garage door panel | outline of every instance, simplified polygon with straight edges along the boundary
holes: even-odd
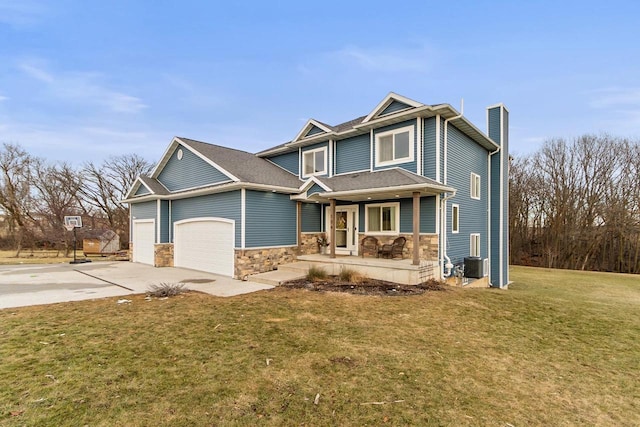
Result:
[[[154,255],[155,233],[155,221],[141,221],[133,223],[133,261],[150,265],[154,265]]]
[[[233,277],[234,227],[233,221],[219,219],[198,219],[176,223],[174,239],[174,266],[179,267],[189,268]]]

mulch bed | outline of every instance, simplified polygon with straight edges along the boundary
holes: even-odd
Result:
[[[311,281],[304,279],[295,280],[284,283],[279,287],[285,287],[297,289],[304,289],[312,291],[327,292],[341,292],[362,295],[387,296],[404,296],[419,295],[429,291],[443,291],[447,289],[447,286],[436,280],[430,280],[424,283],[416,285],[406,285],[374,279],[368,279],[361,283],[342,282],[336,277],[332,277],[327,280]]]

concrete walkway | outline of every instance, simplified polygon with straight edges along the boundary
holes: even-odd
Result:
[[[214,274],[179,268],[155,268],[151,266],[135,263],[118,261],[116,262],[96,262],[83,264],[27,265],[0,266],[0,309],[6,308],[74,301],[145,293],[151,285],[158,285],[162,283],[184,283],[187,288],[221,297],[228,297],[272,288],[272,286],[251,282],[245,282]]]

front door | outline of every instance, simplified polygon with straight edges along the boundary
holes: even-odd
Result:
[[[336,227],[334,239],[336,247],[336,253],[348,255],[358,255],[358,205],[350,205],[348,206],[336,206]],[[330,207],[326,208],[326,230],[330,231]]]

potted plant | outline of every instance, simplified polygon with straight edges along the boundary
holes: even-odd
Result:
[[[319,249],[320,254],[326,254],[326,250],[329,243],[326,238],[327,237],[323,234],[317,238],[317,242]]]

